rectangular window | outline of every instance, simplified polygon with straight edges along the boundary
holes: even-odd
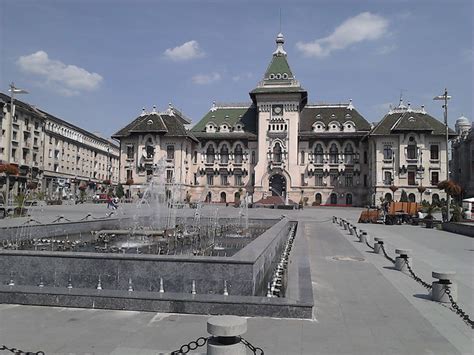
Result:
[[[316,175],[315,176],[315,186],[323,186],[323,175],[318,174]]]
[[[336,174],[330,174],[330,186],[335,186],[337,185],[338,175]]]
[[[301,175],[301,186],[305,186],[305,177],[304,173],[302,174]]]
[[[439,146],[437,145],[431,145],[430,150],[430,159],[433,160],[439,160]]]
[[[168,145],[167,148],[167,160],[174,160],[175,156],[175,149],[173,145]]]
[[[128,145],[127,148],[127,159],[133,159],[134,157],[134,146],[132,145]]]
[[[384,156],[383,160],[391,161],[392,159],[393,154],[392,153],[392,147],[388,145],[385,145],[384,148],[383,152]]]
[[[210,186],[214,185],[214,175],[209,174],[208,176],[207,174],[207,184]]]
[[[351,175],[346,175],[345,178],[345,183],[346,187],[352,187],[353,185],[353,176]]]
[[[415,185],[416,172],[414,171],[409,171],[408,174],[408,185]]]
[[[228,176],[226,175],[221,175],[220,178],[221,181],[221,185],[225,185],[224,186],[229,184],[228,181]]]
[[[364,164],[367,164],[368,162],[368,156],[367,151],[364,151]]]
[[[243,184],[242,176],[240,175],[235,175],[235,185],[238,186],[242,186]]]
[[[368,178],[366,174],[364,176],[364,187],[367,187],[368,185]]]
[[[305,152],[303,151],[301,151],[301,158],[300,156],[301,165],[304,165],[305,163]]]
[[[417,146],[414,144],[409,144],[407,148],[407,159],[413,159],[411,160],[417,159]]]
[[[133,175],[132,170],[127,170],[126,172],[127,180],[133,179]]]
[[[197,173],[194,173],[194,180],[193,178],[194,182],[194,185],[198,185]]]
[[[431,185],[437,185],[439,182],[439,172],[432,172],[431,175]]]
[[[384,174],[384,184],[388,186],[392,185],[392,173],[389,171],[385,171]]]
[[[172,183],[173,181],[173,170],[167,170],[166,173],[166,182],[168,183]]]

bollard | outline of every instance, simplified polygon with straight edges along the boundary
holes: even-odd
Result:
[[[447,272],[432,272],[432,277],[437,279],[440,281],[434,281],[432,284],[432,300],[435,301],[445,303],[451,303],[447,294],[445,290],[449,287],[451,295],[455,303],[457,300],[457,284],[453,280],[455,276],[455,272],[449,271]]]
[[[335,216],[332,217],[332,222],[335,223],[337,223],[337,217]]]
[[[376,243],[374,245],[374,253],[379,254],[381,253],[381,249],[383,244],[383,238],[379,237],[375,237],[374,240]]]
[[[352,225],[349,225],[348,231],[349,229],[349,234],[352,235],[354,234],[354,230]]]
[[[348,222],[344,220],[343,226],[345,231],[346,230],[348,229]]]
[[[412,267],[412,260],[409,256],[412,250],[408,249],[396,249],[395,252],[400,255],[396,257],[395,262],[395,269],[404,272],[408,271],[407,265],[407,261]]]
[[[339,224],[342,228],[343,224],[343,219],[339,219]]]
[[[359,237],[359,241],[362,243],[366,243],[367,241],[367,232],[364,230],[362,230]]]
[[[247,320],[244,318],[236,316],[225,315],[223,316],[215,316],[210,318],[207,323],[207,331],[212,336],[208,339],[207,346],[207,355],[246,355],[246,347],[240,340],[240,336],[247,332]]]

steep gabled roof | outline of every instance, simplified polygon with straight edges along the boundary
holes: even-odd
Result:
[[[242,124],[242,131],[255,134],[256,130],[257,111],[255,106],[249,103],[244,105],[214,105],[211,109],[191,130],[191,132],[206,132],[206,125],[211,122],[217,125],[218,127],[225,123],[230,127],[235,127],[238,123]],[[229,136],[238,132],[229,132]]]
[[[166,136],[181,137],[188,137],[196,141],[196,138],[188,132],[184,125],[188,120],[176,114],[174,110],[170,109],[161,113],[155,112],[147,113],[143,113],[119,131],[112,135],[112,138],[119,138],[128,136],[134,133],[155,133],[162,134]]]
[[[370,134],[373,135],[387,135],[400,132],[420,131],[424,131],[434,135],[446,135],[446,129],[444,124],[435,118],[428,114],[423,110],[412,110],[404,108],[391,110],[391,111],[383,117],[383,118],[373,129]],[[455,136],[455,132],[449,128],[449,136]]]
[[[307,105],[303,110],[300,117],[300,132],[304,132],[313,131],[313,124],[316,122],[322,122],[326,127],[331,121],[336,121],[342,124],[348,121],[352,121],[354,123],[356,131],[370,131],[371,127],[369,123],[355,108],[351,108],[351,104],[342,104],[338,105]]]

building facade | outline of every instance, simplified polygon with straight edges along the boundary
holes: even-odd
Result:
[[[444,125],[422,109],[414,110],[402,103],[392,110],[376,125],[371,125],[357,110],[350,99],[344,104],[308,104],[308,94],[295,77],[289,65],[284,47],[284,35],[278,34],[276,41],[276,48],[262,80],[250,93],[250,103],[225,104],[213,103],[208,113],[187,132],[186,125],[190,122],[179,118],[172,121],[172,128],[168,127],[168,118],[171,111],[144,113],[113,136],[120,141],[121,155],[120,182],[131,182],[131,190],[143,189],[148,176],[153,175],[153,166],[174,146],[174,157],[187,157],[171,160],[166,175],[174,178],[166,181],[182,184],[193,201],[204,199],[213,202],[232,202],[240,200],[243,194],[247,194],[255,202],[265,202],[271,195],[284,202],[301,202],[308,205],[338,205],[361,206],[379,203],[380,197],[393,198],[391,186],[405,191],[411,200],[429,200],[445,197],[436,187],[437,182],[446,178],[445,155],[446,150]],[[179,125],[179,134],[171,133],[177,130]]]
[[[455,127],[458,136],[452,143],[452,159],[451,172],[453,180],[457,182],[462,187],[465,198],[474,197],[474,125],[465,117],[463,116],[457,119]]]
[[[95,190],[98,186],[118,183],[119,169],[119,151],[116,144],[80,128],[20,100],[14,100],[14,116],[12,121],[10,102],[10,97],[0,92],[1,124],[0,149],[0,162],[1,166],[12,165],[18,168],[18,174],[7,176],[6,172],[0,173],[0,190],[5,195],[8,184],[10,200],[20,192],[24,193],[29,190],[43,192],[47,198],[58,199],[78,194],[78,189],[81,184],[91,190]]]

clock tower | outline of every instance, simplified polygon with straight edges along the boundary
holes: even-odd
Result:
[[[257,161],[254,170],[254,201],[273,195],[280,197],[286,201],[299,184],[298,153],[298,134],[300,114],[307,102],[307,93],[295,78],[289,66],[286,53],[283,47],[284,41],[284,36],[280,32],[276,39],[277,47],[273,54],[272,59],[266,71],[263,79],[250,94],[253,102],[257,108],[258,146]]]

